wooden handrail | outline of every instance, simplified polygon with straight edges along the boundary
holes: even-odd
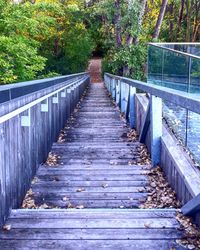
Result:
[[[169,88],[156,85],[149,83],[147,83],[140,81],[114,75],[106,73],[105,76],[108,76],[114,79],[122,81],[124,83],[126,83],[131,86],[139,89],[150,94],[158,97],[166,101],[168,101],[182,107],[194,112],[200,114],[200,98],[196,97],[195,94],[187,93]]]
[[[54,86],[65,81],[71,80],[75,78],[80,77],[87,74],[87,72],[82,72],[84,73],[81,73],[69,75],[55,77],[29,81],[12,84],[0,85],[0,104],[11,100],[25,95],[30,94],[36,91],[38,91],[44,89],[48,87]]]
[[[199,194],[185,204],[181,209],[182,213],[185,215],[192,215],[200,211],[200,192]]]
[[[9,113],[0,117],[0,124],[1,124],[10,119],[20,114],[41,102],[54,95],[62,91],[63,90],[71,87],[77,83],[81,81],[83,81],[88,77],[82,77],[84,78],[75,81],[66,86],[60,88],[55,91],[52,92],[44,96],[29,103]]]
[[[12,207],[19,207],[23,199],[26,192],[30,187],[30,182],[36,172],[39,165],[46,160],[47,156],[50,151],[52,143],[57,139],[60,131],[64,126],[67,120],[70,118],[71,114],[78,103],[82,95],[90,82],[88,74],[83,74],[70,79],[62,78],[62,81],[53,86],[49,86],[39,91],[28,94],[19,98],[15,101],[10,101],[1,105],[8,113],[0,116],[0,195],[1,199],[0,206],[0,226],[3,224]]]

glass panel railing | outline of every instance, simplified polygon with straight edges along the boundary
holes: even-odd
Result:
[[[165,44],[157,45],[150,44],[148,56],[148,83],[152,83],[157,85],[166,87],[189,93],[200,99],[200,44]],[[163,107],[163,113],[164,119],[171,130],[180,142],[187,147],[195,159],[200,163],[200,115],[168,102],[164,102]]]
[[[162,65],[163,61],[163,49],[152,46],[149,47],[148,60],[148,81],[151,83],[159,85],[162,85],[162,75],[163,69]]]
[[[177,138],[179,142],[183,145],[185,145],[186,140],[187,118],[187,111],[186,109],[169,102],[165,102],[163,106],[163,111],[164,119],[170,129]]]
[[[171,51],[163,50],[164,55],[163,58],[163,64],[162,62],[163,67],[162,86],[163,86],[183,91],[187,92],[188,90],[188,83],[189,85],[188,76],[188,66],[189,62],[188,58],[175,52]]]
[[[195,58],[191,58],[191,62],[190,79],[190,85],[189,92],[194,93],[195,93],[199,94],[200,97],[200,60],[200,59]]]
[[[192,154],[192,156],[199,164],[200,162],[200,115],[196,113],[189,111],[188,112],[187,129],[187,139],[186,143],[187,147]]]

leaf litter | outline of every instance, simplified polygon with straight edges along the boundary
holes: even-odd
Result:
[[[161,168],[158,166],[154,168],[151,168],[149,173],[147,172],[149,183],[149,187],[142,189],[137,190],[140,192],[147,192],[148,194],[147,198],[144,203],[140,205],[140,208],[175,208],[179,209],[181,206],[181,202],[177,199],[175,191],[172,189],[167,181]],[[176,240],[177,244],[187,247],[187,249],[200,249],[200,230],[197,225],[193,223],[192,218],[185,216],[179,211],[177,214],[176,218],[180,225],[179,229],[183,231],[183,235],[182,239]],[[151,165],[150,155],[148,153],[147,147],[143,144],[142,144],[137,147],[137,151],[139,152],[139,157],[128,162],[128,165]],[[128,142],[136,142],[138,139],[138,134],[134,129],[130,129],[126,136],[122,135],[123,139],[127,137]],[[150,224],[146,223],[145,222],[144,227],[146,228],[150,228]],[[121,119],[124,120],[125,118],[124,114],[121,113]],[[169,250],[176,250],[173,247]],[[191,156],[190,154],[191,159],[193,159]],[[194,164],[196,163],[194,160]]]
[[[40,205],[35,203],[34,196],[34,192],[31,190],[33,189],[29,189],[27,192],[25,197],[22,203],[22,204],[21,208],[24,209],[49,209],[54,207],[50,206],[49,205],[45,203],[41,204]]]
[[[46,166],[50,166],[53,167],[58,166],[60,157],[58,154],[51,152],[50,152],[46,161],[44,165]]]
[[[83,94],[80,101],[79,101],[70,117],[67,121],[65,125],[64,129],[62,129],[58,137],[57,143],[58,141],[58,143],[62,143],[66,142],[66,138],[69,130],[72,129],[72,126],[76,120],[76,118],[74,117],[76,113],[80,110],[81,106],[81,102],[84,98],[85,94],[86,96],[87,91],[87,89]]]
[[[183,215],[182,213],[178,212],[176,218],[179,222],[183,231],[184,235],[182,239],[175,241],[179,244],[185,246],[189,249],[200,249],[200,229],[193,223],[192,219],[188,217]]]

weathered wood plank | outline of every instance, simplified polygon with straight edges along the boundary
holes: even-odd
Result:
[[[0,138],[3,145],[0,145],[0,153],[2,166],[0,166],[1,171],[0,176],[0,186],[1,202],[2,204],[0,208],[0,227],[12,207],[18,207],[21,203],[27,190],[30,186],[31,180],[35,174],[39,164],[45,160],[50,149],[52,142],[55,141],[59,131],[64,125],[64,118],[66,119],[67,102],[62,99],[59,91],[66,89],[69,84],[73,84],[77,79],[81,80],[85,88],[88,82],[88,76],[81,74],[79,77],[75,76],[58,78],[53,82],[54,84],[44,88],[40,86],[41,91],[22,96],[17,99],[6,102],[3,106],[6,108],[1,109],[1,114],[0,121],[1,125]],[[30,118],[30,123],[25,124],[21,123],[22,117],[27,117],[27,114]],[[46,103],[48,112],[43,112],[40,105],[45,101]],[[54,104],[51,97],[55,94],[57,94],[58,103]]]
[[[118,181],[123,180],[132,181],[130,180],[137,181],[147,181],[147,176],[143,175],[120,175],[120,176],[116,174],[117,175],[93,175],[89,174],[91,175],[84,175],[86,176],[79,175],[73,176],[75,175],[67,176],[60,175],[60,180],[67,181],[102,181],[102,182],[107,181]],[[56,173],[55,173],[50,180],[53,180],[53,178],[57,177],[59,178]],[[36,185],[38,183],[35,183],[35,187]],[[52,184],[53,186],[53,183]]]
[[[181,209],[181,211],[182,211],[184,215],[192,215],[200,211],[200,194],[196,196],[185,204]]]
[[[43,219],[39,218],[39,219],[35,218],[27,219],[29,218],[17,219],[13,218],[12,220],[8,218],[8,223],[12,223],[12,227],[13,229],[18,228],[58,228],[56,229],[63,228],[141,228],[145,229],[147,224],[151,229],[156,228],[178,228],[179,224],[175,218],[169,219],[157,218],[156,220],[153,218],[149,218],[143,219],[145,218],[117,219],[110,219],[102,220],[102,218],[98,219],[93,218],[91,221],[90,218],[84,219],[85,218],[77,219],[69,219],[71,218],[65,219],[67,220],[57,218],[55,222],[55,219]]]
[[[53,185],[63,187],[61,186],[77,187],[77,189],[80,187],[84,187],[82,188],[89,187],[97,187],[102,186],[102,181],[70,181],[72,180],[64,181],[58,181],[54,179],[55,180],[48,180],[44,179],[46,180],[37,180],[37,185],[43,185],[45,182],[48,187],[48,185],[52,185],[52,182],[56,182]],[[116,181],[106,181],[106,183],[108,186],[115,187],[122,187],[124,186],[129,187],[133,186],[138,187],[139,190],[140,188],[148,185],[148,181],[129,181],[125,180],[125,181],[118,180]]]
[[[160,249],[169,249],[173,247],[179,248],[176,243],[176,239],[182,238],[182,232],[177,230],[179,224],[175,217],[177,211],[173,209],[149,209],[145,210],[137,209],[141,202],[145,200],[147,195],[148,179],[149,166],[143,165],[136,165],[130,166],[130,161],[140,159],[140,153],[137,148],[141,145],[137,142],[129,143],[125,135],[128,131],[118,112],[112,104],[102,86],[97,84],[92,86],[86,99],[82,102],[80,112],[75,113],[76,119],[71,125],[66,137],[67,143],[59,144],[55,143],[51,151],[61,156],[57,166],[48,166],[40,165],[37,175],[31,186],[33,193],[31,197],[38,206],[45,203],[55,209],[21,209],[14,210],[6,223],[11,225],[11,231],[0,231],[0,249],[88,249]],[[62,105],[58,108],[55,103],[51,108],[54,114],[51,118],[51,129],[58,131],[58,126],[56,122],[56,110],[59,114],[57,118],[60,124],[64,124],[62,118]],[[78,99],[79,91],[71,90],[70,110],[74,107],[74,101]],[[110,107],[105,110],[96,106],[92,111],[92,105],[98,101],[104,105],[109,103]],[[124,93],[123,107],[125,112],[129,113],[126,93]],[[51,137],[55,139],[55,133],[52,133]],[[116,89],[113,98],[117,97]],[[85,209],[75,209],[79,206]],[[41,143],[45,143],[40,136]],[[41,147],[41,152],[45,150]],[[75,207],[70,209],[67,207]]]
[[[144,190],[144,188],[142,187],[120,187],[107,187],[107,182],[103,180],[102,181],[102,186],[97,187],[87,187],[87,191],[90,192],[104,193],[106,191],[107,193],[112,192],[126,193],[129,192],[129,193],[142,192],[139,190]],[[52,193],[59,193],[57,192],[64,193],[68,193],[75,192],[77,191],[77,187],[72,187],[67,185],[62,187],[61,186],[53,185],[53,183],[50,183],[50,185],[44,184],[39,184],[32,187],[33,191],[38,192],[45,193],[43,192]],[[104,189],[103,185],[105,185],[105,187]]]
[[[160,240],[156,240],[156,244],[151,240],[121,240],[123,241],[118,240],[112,241],[114,240],[75,240],[77,241],[71,240],[32,240],[34,241],[26,240],[18,240],[14,241],[12,240],[6,241],[8,240],[1,240],[0,247],[4,249],[18,249],[22,250],[35,249],[75,249],[75,250],[79,249],[83,250],[104,249],[110,250],[117,249],[115,250],[132,249],[155,250],[175,248],[177,250],[185,249],[174,242],[176,241]]]
[[[98,229],[93,228],[75,229],[50,229],[32,229],[34,228],[29,229],[13,229],[9,232],[4,232],[0,233],[0,238],[3,239],[11,240],[15,239],[20,240],[20,239],[27,240],[56,240],[62,240],[60,239],[69,240],[95,240],[93,239],[100,240],[111,240],[109,239],[116,240],[152,240],[152,241],[164,239],[171,240],[183,237],[182,236],[182,232],[178,231],[175,229],[149,229],[147,228],[143,229],[139,228],[135,229],[126,228],[112,229],[108,228]]]
[[[90,209],[84,209],[80,210],[72,209],[31,209],[33,210],[27,209],[13,209],[10,216],[10,219],[15,218],[28,218],[30,219],[35,217],[40,218],[48,218],[52,219],[59,218],[66,218],[64,219],[71,218],[80,218],[78,219],[87,218],[92,218],[90,219],[97,218],[101,219],[100,218],[104,219],[108,218],[112,219],[113,218],[123,219],[136,218],[169,218],[173,218],[176,216],[177,210],[172,208],[166,209],[135,209],[131,210],[127,209],[109,209],[105,208],[103,209],[99,208],[94,210]]]

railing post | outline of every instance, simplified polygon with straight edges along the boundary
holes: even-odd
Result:
[[[28,114],[24,115],[22,115],[21,118],[21,126],[24,127],[30,127],[31,125],[31,111],[29,108],[28,111],[24,112]]]
[[[111,93],[112,83],[112,78],[110,77],[108,86],[109,88],[108,89],[109,93]]]
[[[124,113],[125,111],[125,83],[121,81],[121,91],[120,102],[121,112]]]
[[[162,127],[162,99],[158,97],[151,95],[150,100],[150,123],[151,141],[151,155],[152,165],[155,166],[160,163],[161,145]]]
[[[112,80],[112,93],[111,91],[112,95],[112,97],[115,101],[116,95],[115,91],[116,89],[116,80],[114,77]]]
[[[117,80],[116,85],[116,102],[119,107],[120,107],[120,80]]]
[[[136,126],[136,116],[135,111],[136,113],[135,106],[135,100],[136,88],[131,86],[130,87],[130,92],[129,101],[130,99],[129,104],[129,118],[130,126],[131,128],[135,128]]]
[[[48,97],[46,100],[41,103],[41,112],[48,112],[49,110],[49,104]]]
[[[125,117],[127,121],[130,121],[129,117],[130,113],[130,86],[127,84],[125,84]]]

